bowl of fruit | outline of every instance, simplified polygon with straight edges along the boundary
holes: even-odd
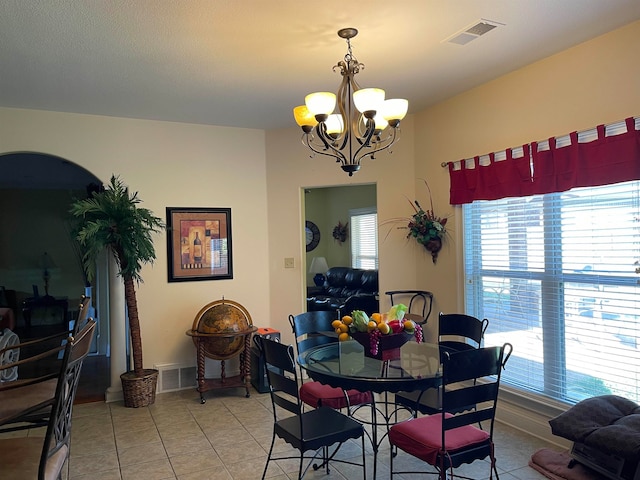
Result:
[[[365,355],[369,357],[384,360],[396,359],[400,357],[400,347],[414,338],[419,343],[423,341],[422,327],[411,320],[404,320],[404,314],[408,308],[404,305],[399,304],[392,307],[387,314],[374,313],[369,317],[364,311],[354,310],[350,315],[346,315],[331,324],[339,335],[339,341],[355,340],[363,346]]]

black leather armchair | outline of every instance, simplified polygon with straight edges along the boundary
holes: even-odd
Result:
[[[366,270],[347,267],[332,267],[327,271],[325,283],[320,289],[314,289],[313,294],[307,297],[307,311],[320,311],[325,310],[338,311],[338,315],[345,315],[354,310],[363,310],[369,315],[379,311],[378,270]]]

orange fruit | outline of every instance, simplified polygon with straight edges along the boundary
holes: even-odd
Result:
[[[349,329],[349,327],[345,324],[343,322],[338,329],[342,333],[347,333]]]
[[[370,317],[371,321],[372,320],[378,324],[382,321],[382,317],[380,313],[373,313]]]
[[[346,315],[342,317],[342,322],[347,325],[349,325],[353,322],[353,318],[350,316]]]
[[[344,332],[342,333],[340,333],[338,337],[339,341],[345,341],[349,340],[350,337],[348,333]]]
[[[332,322],[331,324],[334,329],[336,329],[340,328],[341,325],[343,325],[342,321],[337,319],[333,321]]]
[[[367,326],[369,333],[377,328],[377,323],[374,321],[372,320],[368,322]]]
[[[382,323],[378,324],[378,328],[381,332],[383,334],[387,334],[390,332],[390,328],[388,324],[384,322],[380,322]]]

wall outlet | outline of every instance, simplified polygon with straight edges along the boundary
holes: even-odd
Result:
[[[294,258],[290,257],[288,257],[284,259],[284,267],[287,268],[294,268],[295,266],[294,262]]]

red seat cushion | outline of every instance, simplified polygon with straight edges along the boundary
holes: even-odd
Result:
[[[389,439],[391,444],[412,455],[432,465],[436,465],[438,455],[442,447],[442,414],[434,414],[434,415],[417,418],[392,426],[389,432]],[[452,453],[465,447],[482,443],[489,439],[489,433],[471,425],[467,425],[445,432],[445,450]],[[452,417],[448,413],[446,417]]]
[[[327,406],[335,409],[339,409],[347,407],[347,402],[344,393],[342,389],[325,385],[315,381],[311,381],[303,384],[300,389],[300,397],[303,402],[315,408],[321,406]],[[347,391],[350,406],[371,403],[371,392],[362,392],[352,389]]]

